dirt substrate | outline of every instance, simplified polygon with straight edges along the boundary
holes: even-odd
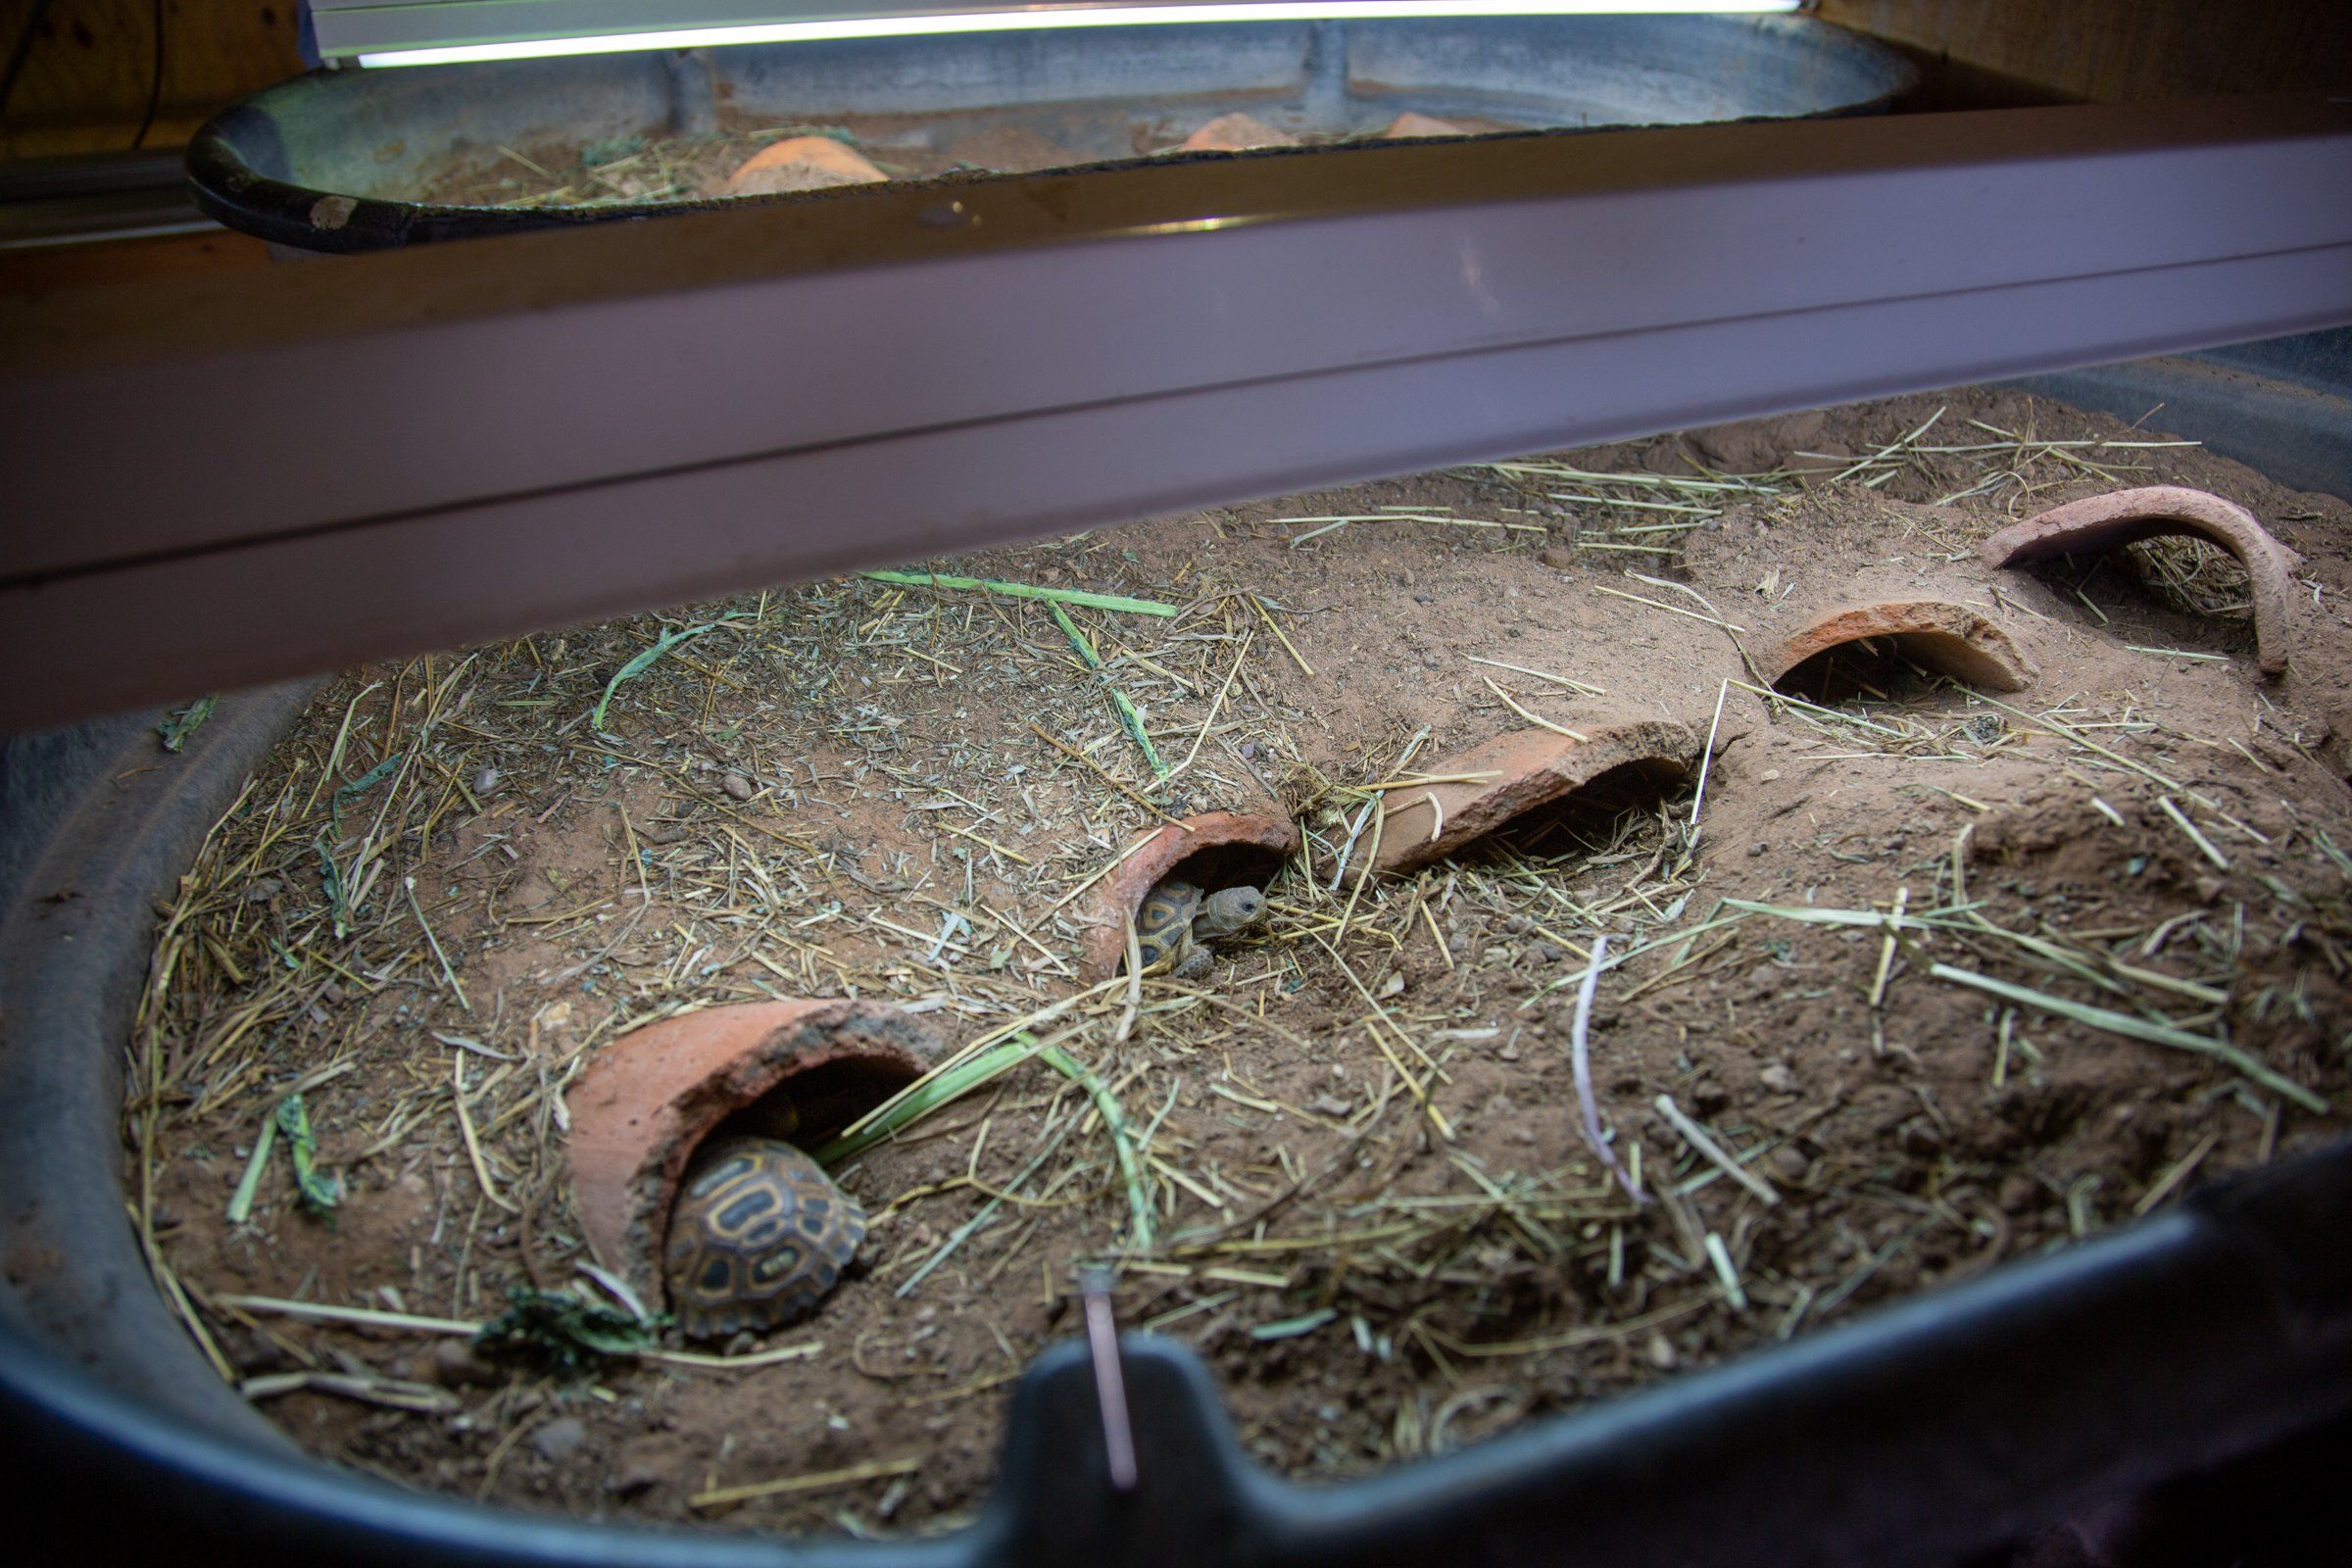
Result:
[[[454,148],[447,171],[424,192],[385,191],[386,196],[465,205],[530,207],[699,201],[728,196],[727,178],[762,147],[790,137],[815,135],[841,140],[891,179],[915,180],[959,173],[1031,172],[1169,153],[1221,116],[1218,109],[1195,104],[1157,115],[1110,103],[919,115],[858,115],[823,123],[771,124],[726,109],[720,133],[708,136],[632,136],[588,142],[575,138],[551,138],[512,146]],[[1364,123],[1344,134],[1309,128],[1282,103],[1237,94],[1223,110],[1247,115],[1287,142],[1324,144],[1379,137],[1406,103],[1366,106]],[[1443,122],[1424,120],[1412,134],[1490,133],[1524,127],[1479,116],[1454,114]]]
[[[1116,1258],[1118,1315],[1188,1344],[1215,1368],[1251,1453],[1301,1478],[1360,1473],[1789,1337],[2130,1218],[2208,1179],[2341,1134],[2348,1087],[2352,510],[2105,418],[1972,391],[1236,507],[936,564],[938,569],[1182,606],[1177,616],[1071,610],[1173,774],[1161,782],[1044,603],[852,578],[355,672],[330,684],[215,836],[170,916],[133,1058],[129,1170],[152,1240],[222,1367],[313,1452],[421,1486],[535,1506],[781,1529],[926,1530],[967,1518],[990,1481],[1009,1379],[1072,1327],[1072,1264]],[[1310,846],[1269,888],[1275,917],[1198,987],[1157,979],[1088,998],[1037,1025],[1114,1097],[1142,1183],[1130,1191],[1092,1101],[1030,1060],[834,1172],[874,1215],[867,1266],[805,1324],[723,1348],[731,1365],[612,1357],[576,1375],[475,1353],[462,1335],[522,1285],[591,1292],[564,1172],[564,1088],[626,1030],[684,1008],[785,995],[891,1000],[959,1042],[1076,998],[1086,881],[1169,811],[1249,807],[1273,795]],[[1334,892],[1329,869],[1378,782],[1442,773],[1447,757],[1505,731],[1616,715],[1671,718],[1715,741],[1701,804],[1688,783],[1622,807],[1552,811],[1407,877]],[[2178,541],[2032,572],[1991,572],[1972,548],[2000,525],[2076,496],[2161,479],[2230,496],[2303,554],[2291,671],[2263,680],[2234,563]],[[1978,694],[1922,671],[1897,646],[1803,676],[1822,708],[1760,697],[1757,672],[1798,612],[1867,586],[1956,596],[2039,666],[2028,690]],[[1591,1027],[1599,1109],[1648,1200],[1633,1204],[1581,1141],[1568,1054],[1576,986],[1597,932],[1613,938]],[[230,1222],[258,1130],[298,1088],[337,1204],[307,1212],[280,1144]],[[372,1325],[314,1324],[255,1297],[382,1314]],[[1692,1146],[1680,1116],[1740,1162],[1737,1180]]]

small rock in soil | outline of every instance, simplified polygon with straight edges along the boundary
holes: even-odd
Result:
[[[615,1495],[628,1496],[648,1492],[671,1480],[678,1459],[677,1445],[674,1440],[661,1437],[647,1437],[626,1442],[619,1449],[613,1470],[607,1483],[607,1490]]]
[[[1922,1119],[1908,1123],[1900,1130],[1899,1141],[1901,1147],[1915,1155],[1924,1158],[1935,1155],[1943,1148],[1944,1140],[1939,1130],[1932,1122]]]
[[[1714,466],[1729,472],[1749,473],[1766,471],[1778,466],[1778,454],[1768,434],[1759,424],[1750,420],[1699,430],[1691,433],[1691,440]]]
[[[436,1346],[426,1370],[431,1380],[452,1388],[493,1386],[504,1380],[496,1366],[478,1354],[468,1341],[450,1339]]]
[[[587,1432],[583,1422],[574,1417],[563,1417],[545,1424],[532,1434],[531,1443],[540,1454],[552,1461],[561,1462],[575,1453],[586,1442]]]
[[[721,781],[722,788],[727,795],[737,801],[749,801],[756,792],[753,782],[745,775],[736,771],[728,771]]]
[[[1794,473],[1800,486],[1809,489],[1825,482],[1852,465],[1853,453],[1838,443],[1823,443],[1817,446],[1790,454],[1787,465]]]
[[[242,1373],[256,1375],[280,1370],[291,1364],[291,1357],[277,1343],[259,1331],[248,1331],[232,1340],[224,1339],[224,1347],[233,1365]]]
[[[1670,437],[1652,444],[1642,453],[1641,466],[1652,473],[1672,477],[1695,475],[1700,467],[1679,438]]]
[[[1828,422],[1826,411],[1812,410],[1786,416],[1772,421],[1766,426],[1771,441],[1784,451],[1806,449],[1823,438]]]

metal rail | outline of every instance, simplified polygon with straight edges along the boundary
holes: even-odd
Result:
[[[318,59],[332,66],[431,64],[477,59],[893,35],[1262,20],[1377,19],[1601,14],[1617,11],[1723,13],[1795,11],[1798,0],[1657,0],[1613,7],[1605,0],[1318,0],[1298,7],[1279,0],[1065,0],[1044,5],[998,0],[671,0],[652,9],[641,0],[311,0],[312,31]]]
[[[789,580],[1235,499],[1824,403],[2184,349],[2352,320],[2352,104],[2296,97],[1720,126],[1319,151],[864,190],[743,210],[0,304],[0,456],[12,477],[0,552],[0,730]]]

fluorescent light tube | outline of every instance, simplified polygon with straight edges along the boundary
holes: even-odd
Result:
[[[1559,16],[1791,13],[1801,0],[1229,0],[1197,2],[1095,7],[1055,6],[951,14],[790,21],[526,39],[362,52],[356,58],[363,68],[402,67],[748,44],[1052,29],[1218,23]]]

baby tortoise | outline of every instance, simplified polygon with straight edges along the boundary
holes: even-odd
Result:
[[[1230,938],[1265,919],[1267,908],[1262,893],[1254,887],[1237,886],[1206,895],[1199,886],[1174,877],[1156,884],[1144,898],[1135,921],[1140,959],[1147,969],[1163,957],[1173,958],[1171,973],[1176,978],[1192,979],[1205,973],[1214,961],[1210,944]]]
[[[841,1192],[812,1158],[791,1145],[772,1138],[727,1136],[699,1151],[671,1216],[663,1257],[670,1305],[682,1333],[697,1339],[722,1339],[741,1330],[770,1329],[806,1314],[833,1288],[866,1233],[866,1217],[857,1201]]]

